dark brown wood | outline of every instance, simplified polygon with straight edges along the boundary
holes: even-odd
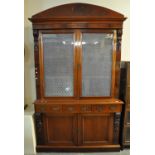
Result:
[[[115,73],[115,98],[118,98],[119,97],[119,93],[120,79],[120,68],[121,54],[121,45],[122,33],[122,29],[118,29],[117,32],[117,43],[116,58]]]
[[[127,148],[131,147],[130,146],[130,62],[124,62],[126,61],[122,62],[121,63],[121,73],[120,90],[120,99],[122,99],[125,103],[123,107],[122,119],[121,124],[122,124],[121,131],[122,131],[121,134],[121,147],[122,149]],[[128,130],[129,134],[128,136],[127,132]],[[129,117],[128,115],[129,113]]]
[[[121,113],[115,113],[114,116],[114,144],[118,144],[119,142],[119,138],[120,132],[119,134],[120,130],[120,121]]]
[[[44,133],[44,129],[43,125],[44,127],[43,120],[43,113],[36,112],[34,115],[35,123],[35,125],[36,129],[35,127],[37,138],[36,136],[37,140],[37,145],[40,145],[45,144],[45,141],[44,137],[45,138]]]
[[[36,95],[38,100],[41,96],[40,81],[40,71],[39,66],[40,68],[39,63],[39,46],[38,48],[39,44],[38,46],[39,42],[38,44],[39,31],[37,30],[33,30],[34,42],[34,51],[35,65],[35,73],[36,87]]]
[[[124,143],[124,147],[130,147],[130,119],[128,122],[127,118],[127,114],[130,113],[130,62],[127,62],[126,64],[126,68],[127,72],[126,77],[127,78],[126,81],[128,82],[126,82],[125,101],[125,106],[124,121],[124,133],[123,131],[124,135],[123,137]]]
[[[74,97],[77,98],[78,98],[78,82],[77,84],[78,78],[78,64],[77,66],[78,62],[78,51],[76,46],[74,43],[74,66],[73,70],[74,76]],[[74,42],[78,41],[77,40],[76,30],[75,32],[74,30]]]
[[[76,59],[77,65],[76,63],[77,71],[77,79],[76,84],[77,82],[77,88],[76,86],[77,90],[77,99],[79,99],[81,92],[81,70],[82,66],[81,61],[81,51],[82,53],[81,48],[82,48],[81,45],[81,36],[82,38],[81,33],[79,30],[76,30],[75,34],[76,38],[75,43],[75,47],[76,49],[75,50],[77,55],[75,56],[77,56]]]
[[[29,20],[32,22],[33,27],[35,62],[35,75],[36,81],[37,99],[34,104],[35,108],[35,115],[37,144],[36,151],[73,151],[77,152],[82,151],[109,151],[120,150],[120,140],[119,142],[120,134],[119,135],[120,127],[120,116],[122,109],[123,102],[119,98],[120,65],[121,53],[121,39],[123,22],[126,18],[121,14],[112,10],[103,7],[90,4],[78,3],[71,3],[58,6],[49,9],[32,16]],[[87,97],[82,97],[82,37],[83,33],[109,33],[114,35],[113,40],[112,66],[111,87],[111,96]],[[66,34],[68,33],[73,34],[74,50],[73,78],[74,94],[72,97],[60,97],[54,96],[49,97],[45,96],[44,62],[43,58],[44,54],[42,36],[44,34]]]
[[[101,19],[103,20],[108,19],[108,20],[112,18],[114,20],[124,20],[124,16],[121,14],[112,10],[99,6],[90,4],[80,3],[73,3],[69,4],[66,4],[54,7],[47,10],[41,12],[33,16],[31,19],[34,22],[38,20],[39,19],[43,21],[51,20],[55,20],[59,19],[60,20],[64,20],[68,19],[68,17],[72,20],[78,19],[82,20],[81,19],[85,20],[92,19],[96,20]]]
[[[120,145],[113,145],[97,146],[86,146],[70,147],[72,146],[68,147],[60,147],[52,146],[54,147],[47,145],[39,145],[36,147],[36,151],[39,152],[52,152],[50,151],[55,152],[102,152],[100,151],[104,152],[102,151],[107,152],[119,152],[120,150]]]
[[[112,75],[111,90],[111,97],[113,97],[114,99],[115,95],[115,81],[116,83],[115,78],[116,74],[115,76],[116,64],[116,53],[117,55],[116,51],[117,53],[116,44],[116,40],[117,38],[116,33],[116,29],[113,33],[114,36],[113,41],[113,47],[112,62]]]
[[[122,24],[123,22],[126,18],[121,14],[112,10],[98,6],[89,4],[79,3],[73,3],[71,4],[67,4],[55,7],[44,11],[33,16],[29,20],[33,21],[33,28],[38,29],[44,28],[45,29],[67,28],[122,28]]]
[[[40,69],[39,67],[40,73],[40,94],[41,100],[44,96],[44,69],[43,54],[43,45],[42,38],[42,34],[40,31],[39,36],[39,55]]]
[[[91,102],[93,101],[81,101],[77,103],[78,102],[71,102],[69,101],[65,102],[60,102],[54,101],[54,103],[50,102],[46,103],[46,104],[38,102],[35,105],[35,111],[38,112],[56,113],[61,113],[65,112],[74,113],[107,113],[121,112],[122,110],[122,103],[111,103],[98,101]]]

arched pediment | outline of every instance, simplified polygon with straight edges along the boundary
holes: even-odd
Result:
[[[41,12],[32,16],[32,17],[30,20],[33,22],[40,20],[44,21],[45,20],[67,20],[65,19],[72,20],[108,20],[117,20],[122,21],[125,19],[124,15],[121,14],[112,10],[99,6],[90,4],[82,3],[69,3],[71,4],[66,4],[54,7]]]

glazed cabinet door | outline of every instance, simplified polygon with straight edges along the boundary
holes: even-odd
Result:
[[[115,57],[114,56],[115,53],[114,48],[114,34],[112,33],[102,33],[104,32],[98,33],[93,33],[95,32],[91,33],[82,33],[82,92],[81,96],[84,97],[107,97],[112,96],[113,86],[113,80],[114,76],[113,74]]]
[[[77,118],[76,114],[45,114],[44,117],[44,123],[45,139],[45,143],[49,145],[58,146],[73,146],[77,144],[77,137],[76,133],[77,125]]]
[[[79,134],[80,139],[79,140],[80,145],[86,145],[84,146],[95,145],[101,145],[112,144],[113,142],[113,118],[114,114],[108,113],[106,114],[81,114],[79,117],[80,123],[80,130],[81,130]]]
[[[75,96],[74,85],[74,81],[76,81],[76,74],[74,68],[75,63],[74,59],[74,33],[71,33],[67,31],[66,33],[42,32],[40,35],[40,47],[40,55],[42,67],[41,68],[41,75],[42,95],[44,97],[71,97]]]

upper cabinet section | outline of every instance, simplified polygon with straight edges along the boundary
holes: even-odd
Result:
[[[33,17],[28,20],[32,21],[34,29],[38,29],[43,28],[41,29],[60,28],[122,28],[122,24],[125,19],[124,15],[121,14],[112,10],[99,6],[89,4],[81,3],[72,3],[70,4],[66,4],[54,7],[44,11],[32,16]],[[99,25],[96,24],[97,20]],[[91,20],[91,23],[87,23],[90,22]]]
[[[32,22],[33,28],[34,44],[35,66],[35,74],[37,95],[37,99],[49,98],[56,99],[65,99],[94,98],[104,98],[108,97],[113,98],[118,98],[119,90],[120,70],[121,48],[121,42],[123,22],[126,18],[121,14],[112,10],[103,7],[90,4],[78,3],[74,3],[57,6],[49,9],[32,16],[29,20]]]

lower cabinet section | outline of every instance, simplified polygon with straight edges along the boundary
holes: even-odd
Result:
[[[80,113],[79,114],[75,113],[66,113],[60,114],[54,113],[56,114],[46,113],[35,113],[36,129],[37,141],[37,145],[38,151],[46,151],[46,149],[52,149],[50,150],[58,148],[61,152],[62,150],[60,149],[70,149],[68,148],[74,149],[71,151],[78,149],[82,150],[85,149],[87,150],[93,148],[99,149],[106,148],[111,148],[118,149],[120,148],[119,141],[119,129],[120,117],[120,113],[106,113],[102,114]]]

